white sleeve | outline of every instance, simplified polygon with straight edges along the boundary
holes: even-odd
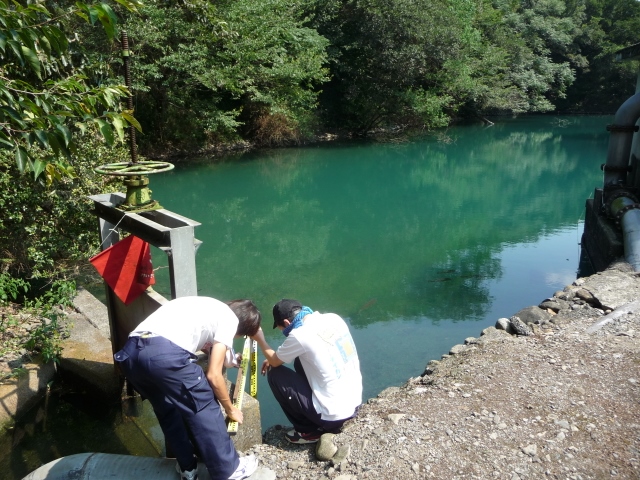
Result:
[[[283,344],[278,348],[276,353],[277,357],[285,363],[290,363],[294,361],[297,357],[305,353],[305,349],[301,343],[296,339],[292,332],[285,340]]]
[[[226,348],[233,348],[233,340],[237,330],[238,326],[238,319],[231,313],[232,317],[224,317],[219,320],[217,327],[214,333],[214,341],[222,343],[228,347]]]
[[[235,351],[231,348],[227,349],[224,362],[224,367],[229,368],[239,367],[239,364],[237,360]]]

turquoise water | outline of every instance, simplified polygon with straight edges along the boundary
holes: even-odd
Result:
[[[315,310],[337,312],[350,323],[361,360],[365,399],[421,373],[426,363],[444,354],[455,344],[527,306],[536,304],[576,279],[584,202],[601,183],[600,164],[605,160],[608,137],[605,129],[608,117],[530,117],[502,121],[493,126],[460,126],[412,142],[331,144],[237,155],[214,164],[177,165],[174,171],[150,179],[154,197],[166,208],[203,223],[195,232],[203,243],[197,254],[199,294],[226,300],[243,296],[254,300],[263,313],[268,339],[275,348],[285,337],[271,329],[271,306],[282,297],[295,298]],[[287,421],[272,398],[265,381],[261,381],[259,397],[262,406],[263,428]],[[166,269],[158,269],[158,289],[168,295]],[[155,267],[162,267],[165,255],[158,251],[154,258]]]
[[[152,196],[168,209],[202,223],[196,230],[196,237],[203,242],[197,253],[199,294],[226,300],[245,296],[254,300],[263,313],[267,340],[276,348],[285,337],[272,329],[271,306],[282,297],[295,298],[315,310],[338,313],[349,322],[361,361],[365,401],[387,387],[403,384],[408,378],[420,375],[429,360],[439,358],[457,343],[525,307],[536,305],[577,278],[585,202],[602,183],[600,164],[605,162],[610,117],[561,117],[543,116],[501,120],[493,126],[460,126],[412,141],[389,143],[350,142],[240,154],[212,163],[207,160],[188,165],[178,164],[173,172],[151,176]],[[25,466],[22,475],[57,456],[86,451],[147,454],[142,439],[138,448],[118,439],[133,438],[120,415],[103,414],[103,425],[89,413],[71,416],[62,408],[48,415],[64,418],[66,426],[46,435],[50,453],[34,455],[36,434],[12,446],[12,458],[0,456],[0,471],[16,471],[18,463]],[[286,421],[261,376],[259,386],[263,429]],[[169,297],[168,274],[164,253],[153,250],[158,291]],[[76,439],[85,434],[89,422],[90,438],[115,438],[116,442],[100,445]]]

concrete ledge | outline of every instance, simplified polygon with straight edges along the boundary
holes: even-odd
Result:
[[[254,446],[262,443],[261,420],[259,401],[247,394],[243,397],[242,411],[244,418],[243,424],[239,426],[237,433],[231,436],[233,442],[237,450],[242,451],[246,451],[250,449]]]
[[[26,374],[4,384],[0,385],[0,428],[6,428],[12,425],[17,419],[31,408],[36,405],[41,398],[43,398],[47,390],[47,385],[54,377],[56,372],[53,362],[46,364],[34,363],[22,365],[27,370]]]
[[[59,369],[62,378],[70,378],[74,381],[82,383],[101,396],[111,399],[119,399],[122,388],[122,383],[114,366],[111,343],[83,314],[73,313],[67,317],[67,322],[70,326],[70,336],[61,343],[63,349]]]
[[[83,315],[86,320],[95,327],[108,339],[110,339],[110,334],[108,312],[107,307],[83,287],[78,287],[76,296],[73,300],[74,306],[79,313]]]

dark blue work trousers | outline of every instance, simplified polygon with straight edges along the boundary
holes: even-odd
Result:
[[[122,349],[113,356],[127,379],[142,396],[150,401],[165,436],[171,447],[182,470],[191,470],[197,465],[193,454],[197,452],[209,471],[212,480],[227,480],[239,465],[239,458],[232,441],[229,436],[220,407],[201,367],[192,361],[197,357],[163,337],[157,336],[149,338],[130,337]],[[195,448],[190,439],[189,432],[195,444]]]
[[[324,432],[335,433],[339,432],[346,419],[334,421],[323,420],[313,405],[312,390],[299,358],[295,358],[293,370],[283,365],[270,368],[267,374],[268,382],[274,396],[288,419],[298,433],[320,433]]]

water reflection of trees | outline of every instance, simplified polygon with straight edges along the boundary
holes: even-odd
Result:
[[[416,277],[412,287],[420,297],[426,297],[430,300],[423,305],[427,308],[421,314],[434,319],[469,320],[478,320],[483,318],[490,303],[489,292],[487,285],[487,280],[499,278],[503,272],[495,251],[485,246],[479,246],[468,250],[451,252],[444,261],[423,267]]]
[[[350,317],[356,325],[396,318],[426,316],[434,320],[480,319],[491,304],[487,282],[502,276],[498,256],[503,245],[536,241],[540,236],[577,222],[600,174],[597,169],[602,159],[593,157],[593,151],[606,152],[605,122],[592,126],[580,121],[566,127],[532,123],[524,129],[502,124],[490,129],[470,127],[448,130],[449,144],[429,140],[398,145],[329,145],[318,148],[278,150],[249,162],[226,164],[191,175],[177,175],[171,182],[172,190],[186,193],[174,196],[177,205],[168,208],[202,222],[196,235],[205,242],[198,253],[198,274],[202,293],[224,297],[251,296],[261,305],[269,305],[282,296],[297,297],[318,309],[336,311]]]

